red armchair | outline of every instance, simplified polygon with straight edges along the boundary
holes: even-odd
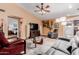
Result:
[[[2,32],[0,32],[0,55],[18,55],[26,53],[26,45],[25,47],[26,43],[25,40],[21,39],[19,39],[13,42],[8,42],[8,38],[7,40]],[[22,53],[23,52],[25,53]]]

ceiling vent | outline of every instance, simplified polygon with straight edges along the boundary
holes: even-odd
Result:
[[[0,9],[1,12],[5,12],[5,10],[4,9]]]

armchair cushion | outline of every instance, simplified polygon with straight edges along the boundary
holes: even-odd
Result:
[[[24,51],[24,44],[23,43],[19,43],[21,44],[11,45],[7,47],[0,48],[0,55],[7,55],[5,54],[10,55],[21,54],[22,51]]]
[[[13,45],[13,47],[19,45],[24,44],[24,40],[21,39],[13,42],[11,42],[9,43],[8,47],[12,47]]]
[[[0,32],[0,43],[1,47],[5,47],[9,45],[9,43],[5,37],[3,33],[4,32]]]

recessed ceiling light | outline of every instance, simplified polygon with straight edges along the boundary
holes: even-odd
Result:
[[[70,3],[68,7],[70,10],[72,7],[72,5]]]

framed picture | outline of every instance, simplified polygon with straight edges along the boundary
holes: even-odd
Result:
[[[55,23],[53,27],[53,28],[58,29],[59,27],[59,23]]]
[[[53,22],[52,20],[45,20],[47,21],[42,21],[43,25],[43,27],[52,28]]]
[[[49,25],[49,21],[48,20],[46,21],[41,21],[43,22],[43,26],[46,27],[50,26]]]

